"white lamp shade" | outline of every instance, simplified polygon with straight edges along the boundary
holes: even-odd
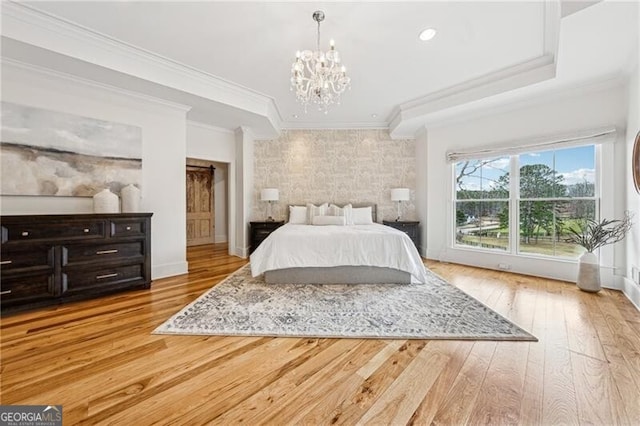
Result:
[[[264,201],[278,201],[279,199],[279,190],[275,188],[266,188],[261,190],[261,200]]]
[[[395,189],[391,189],[391,200],[394,201],[406,201],[410,200],[410,189],[406,188],[393,188]]]

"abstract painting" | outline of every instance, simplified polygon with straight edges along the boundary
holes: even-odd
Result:
[[[141,187],[142,167],[142,132],[140,127],[6,102],[1,102],[1,136],[0,141],[1,195],[65,196],[89,197],[106,188],[118,194],[121,188],[129,184]]]

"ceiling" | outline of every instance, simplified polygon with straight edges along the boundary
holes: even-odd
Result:
[[[190,106],[189,119],[229,129],[244,125],[255,129],[258,135],[272,136],[284,128],[389,128],[396,137],[412,136],[420,126],[498,104],[620,77],[632,66],[638,47],[638,2],[480,2],[233,2],[101,1],[69,2],[48,1],[19,3],[2,2],[2,58],[39,66]],[[310,108],[306,115],[289,88],[290,68],[296,51],[315,47],[316,25],[310,15],[320,8],[327,16],[321,27],[321,46],[327,48],[329,38],[333,38],[352,79],[352,89],[343,95],[342,102],[326,115]],[[418,33],[429,26],[439,30],[431,42],[419,41]]]

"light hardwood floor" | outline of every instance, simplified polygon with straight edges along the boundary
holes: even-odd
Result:
[[[1,404],[63,404],[64,424],[92,424],[141,425],[154,424],[356,424],[547,424],[640,424],[640,315],[621,293],[605,290],[596,295],[579,291],[573,284],[449,264],[427,263],[435,272],[539,337],[539,342],[442,341],[180,336],[152,335],[151,331],[178,310],[247,261],[226,255],[226,245],[196,247],[189,250],[190,274],[153,282],[151,290],[138,291],[1,318]]]

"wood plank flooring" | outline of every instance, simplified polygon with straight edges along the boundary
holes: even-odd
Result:
[[[443,341],[182,336],[152,335],[151,330],[247,261],[227,255],[227,245],[209,245],[188,249],[189,274],[155,281],[152,288],[1,318],[1,404],[63,404],[64,425],[83,424],[145,425],[152,424],[415,424],[553,425],[558,424],[640,424],[640,313],[618,292],[605,290],[597,294],[581,293],[574,284],[430,261],[427,265],[441,276],[537,336],[540,342]]]

